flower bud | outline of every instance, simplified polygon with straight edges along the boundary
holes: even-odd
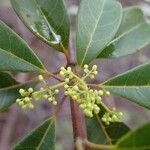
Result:
[[[96,71],[97,69],[97,65],[93,65],[92,70]]]
[[[59,93],[59,90],[57,89],[55,89],[54,93],[57,94]]]
[[[88,69],[88,65],[86,63],[84,66],[84,69]]]
[[[29,88],[28,90],[31,94],[33,92],[33,88]]]
[[[30,102],[30,98],[29,97],[25,97],[24,100],[26,103]]]
[[[23,105],[22,108],[24,110],[28,107],[25,105]]]
[[[53,101],[52,103],[53,105],[57,105],[57,101]]]
[[[38,78],[40,81],[43,81],[44,79],[42,75],[39,75]]]
[[[30,103],[28,106],[30,110],[33,110],[34,109],[34,105]]]
[[[110,96],[110,92],[108,91],[107,90],[105,94],[108,96]]]
[[[22,100],[20,99],[16,99],[16,103],[20,104],[18,103]]]

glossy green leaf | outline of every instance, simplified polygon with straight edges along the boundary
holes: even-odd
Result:
[[[110,57],[115,58],[132,54],[136,52],[140,49],[150,44],[150,24],[146,23],[142,12],[139,8],[135,7],[129,7],[124,10],[124,13],[121,25],[119,30],[114,40],[110,42],[106,48],[102,51],[98,57],[101,58],[105,58]]]
[[[44,71],[44,67],[36,56],[26,43],[15,33],[5,24],[1,21],[0,22],[0,71],[12,71],[31,72],[42,72]]]
[[[144,126],[139,128],[134,131],[132,131],[130,132],[120,139],[116,145],[116,146],[115,150],[150,150],[150,123],[149,123],[145,125]]]
[[[77,61],[79,66],[82,66],[87,63],[87,64],[91,62],[92,60],[96,58],[103,49],[114,37],[120,25],[122,17],[122,8],[120,3],[116,1],[112,0],[82,0],[79,9],[77,23],[76,47],[77,51]]]
[[[104,85],[103,86],[113,94],[125,98],[142,106],[146,108],[150,109],[150,63],[146,63],[148,64],[144,64],[130,70],[111,79],[102,84]]]
[[[54,48],[58,50],[63,52],[67,50],[69,41],[69,33],[70,27],[69,22],[69,18],[66,11],[65,7],[63,3],[63,0],[11,0],[12,5],[18,15],[25,25],[37,36],[45,42]]]
[[[117,142],[120,138],[128,132],[129,132],[129,127],[123,123],[121,122],[111,123],[110,125],[106,125],[102,122],[100,118],[102,118],[102,117],[104,113],[105,112],[103,108],[101,108],[101,111],[98,116],[94,116],[93,118],[86,118],[86,122],[87,134],[88,140],[93,143],[100,144],[113,144]]]
[[[0,72],[0,112],[4,111],[5,110],[14,103],[15,103],[16,99],[20,96],[18,91],[19,91],[20,88],[27,88],[31,86],[31,87],[35,85],[36,83],[36,81],[32,81],[25,84],[22,84],[15,81],[8,73]]]
[[[52,118],[45,121],[45,122],[41,124],[38,128],[35,129],[31,132],[23,139],[16,145],[14,146],[13,150],[55,150],[55,120]]]

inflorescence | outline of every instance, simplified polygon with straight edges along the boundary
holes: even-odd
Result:
[[[60,86],[59,85],[50,87],[46,85],[43,89],[41,87],[39,91],[34,91],[33,88],[29,88],[28,90],[22,89],[19,90],[19,92],[21,96],[21,98],[18,98],[16,101],[16,103],[20,106],[21,106],[22,109],[25,110],[28,108],[32,110],[33,110],[34,106],[33,104],[33,100],[38,101],[42,99],[46,100],[52,104],[55,105],[57,105],[57,101],[56,100],[55,95],[59,93],[59,90],[56,88]],[[41,82],[42,81],[46,84],[46,82],[41,74],[38,78]]]
[[[47,84],[42,75],[39,75],[38,79],[44,82],[46,87],[42,87],[39,91],[35,91],[31,88],[27,89],[29,90],[20,89],[19,92],[22,98],[18,98],[16,101],[22,108],[24,111],[27,107],[28,108],[32,110],[34,108],[33,101],[33,100],[38,101],[42,99],[44,99],[48,101],[53,105],[57,105],[57,102],[55,97],[59,92],[58,88],[62,86],[64,87],[64,94],[69,97],[73,100],[77,102],[80,108],[87,117],[93,117],[94,114],[99,114],[101,110],[100,111],[100,106],[102,106],[106,111],[102,118],[102,121],[106,123],[108,126],[111,122],[115,122],[119,121],[122,117],[122,112],[117,112],[115,108],[111,109],[110,109],[103,103],[102,98],[105,96],[110,96],[110,92],[101,87],[98,88],[100,89],[93,89],[86,83],[86,79],[89,78],[93,80],[98,73],[96,64],[93,66],[91,70],[90,71],[88,65],[84,65],[84,73],[82,77],[77,76],[72,70],[71,67],[66,67],[68,68],[61,67],[59,75],[64,78],[64,82],[61,83],[50,87]]]

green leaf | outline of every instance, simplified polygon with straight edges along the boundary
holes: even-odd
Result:
[[[4,111],[5,110],[13,104],[20,95],[19,94],[19,89],[22,88],[27,88],[31,86],[31,87],[35,85],[36,83],[36,81],[31,81],[25,84],[22,84],[15,81],[8,73],[0,72],[0,112]]]
[[[64,52],[68,49],[69,37],[69,33],[70,27],[69,18],[66,11],[65,7],[63,3],[63,0],[11,0],[12,5],[18,15],[25,25],[37,36],[42,40],[54,48],[60,51]]]
[[[129,7],[124,10],[124,13],[121,25],[119,30],[114,40],[110,42],[106,48],[99,54],[98,58],[106,58],[110,57],[115,58],[132,54],[136,52],[140,49],[143,48],[149,44],[150,44],[150,24],[146,23],[142,12],[141,9],[140,9],[136,7]]]
[[[35,129],[30,133],[16,145],[14,146],[13,150],[30,150],[28,149],[33,150],[55,150],[55,120],[53,118],[46,120],[46,121],[39,126],[39,127]]]
[[[99,54],[103,49],[114,37],[118,29],[121,22],[122,16],[122,8],[120,3],[116,1],[112,0],[82,0],[79,9],[77,23],[77,33],[76,37],[77,41],[76,43],[77,55],[77,59],[78,65],[82,67],[84,64],[89,63],[99,55]]]
[[[139,128],[134,131],[132,131],[130,132],[120,139],[116,145],[116,146],[115,150],[150,150],[150,123],[147,124]]]
[[[16,80],[12,78],[10,74],[4,72],[0,72],[0,88],[4,88],[9,86],[13,86],[14,85],[19,83],[17,82],[16,81]]]
[[[36,56],[26,43],[15,33],[5,24],[1,21],[0,22],[0,71],[12,71],[31,72],[42,72],[44,71],[44,67]]]
[[[150,109],[150,63],[146,63],[146,64],[141,65],[128,71],[113,78],[103,83],[102,85],[113,94],[125,98],[142,106],[146,108]]]
[[[100,144],[113,144],[117,142],[118,140],[119,139],[130,130],[129,129],[124,123],[120,122],[110,123],[110,125],[106,125],[102,122],[100,118],[103,116],[104,112],[105,112],[103,108],[101,108],[101,112],[96,117],[96,115],[92,118],[86,118],[87,135],[89,141],[93,143]]]

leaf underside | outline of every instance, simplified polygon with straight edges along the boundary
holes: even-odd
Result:
[[[128,7],[124,9],[122,22],[117,34],[116,35],[115,37],[99,55],[98,58],[116,58],[124,56],[135,53],[139,50],[150,44],[150,24],[146,23],[143,13],[140,8],[133,6],[135,7]]]
[[[150,63],[146,63],[146,64],[141,65],[126,72],[115,77],[111,79],[110,79],[104,83],[103,82],[103,86],[113,94],[125,98],[146,108],[150,109]]]
[[[116,1],[112,0],[82,0],[79,9],[77,21],[77,30],[76,39],[77,59],[78,64],[81,68],[84,64],[89,64],[92,60],[96,58],[103,49],[114,37],[118,29],[121,22],[122,16],[122,8],[120,3]]]

